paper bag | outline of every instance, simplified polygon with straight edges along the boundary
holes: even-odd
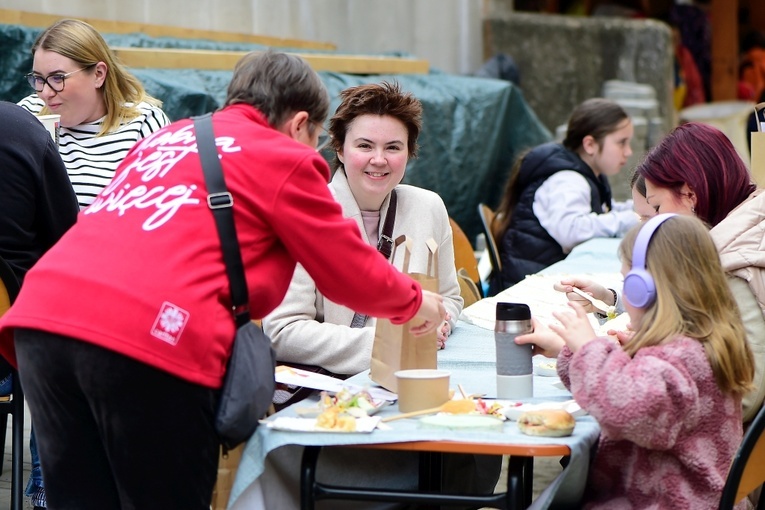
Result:
[[[394,373],[399,370],[412,369],[437,369],[437,352],[436,331],[420,337],[415,337],[408,332],[412,321],[399,325],[393,324],[387,319],[377,319],[370,369],[370,377],[372,381],[393,392],[397,392],[397,383]],[[438,292],[438,245],[432,238],[426,242],[428,252],[428,263],[426,273],[409,273],[409,260],[411,255],[412,241],[401,235],[395,242],[391,261],[396,261],[396,253],[403,246],[404,256],[402,271],[420,283],[424,290]]]
[[[751,161],[750,170],[755,183],[760,187],[765,186],[765,132],[760,121],[760,111],[765,107],[765,103],[760,103],[755,106],[755,118],[757,131],[751,133]]]

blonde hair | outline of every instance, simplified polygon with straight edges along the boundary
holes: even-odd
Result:
[[[647,308],[640,324],[633,324],[635,331],[633,338],[624,348],[631,357],[641,348],[661,344],[679,334],[698,340],[703,345],[718,385],[723,391],[741,394],[751,390],[754,373],[753,355],[746,339],[746,334],[737,304],[732,295],[720,262],[719,255],[705,224],[693,216],[676,216],[666,220],[653,234],[646,255],[646,269],[654,279],[656,290],[656,301]],[[641,224],[626,233],[619,250],[622,261],[631,266],[633,249]]]
[[[57,53],[78,63],[83,67],[94,66],[99,62],[104,62],[107,67],[106,77],[101,90],[106,110],[106,116],[97,137],[116,129],[124,122],[137,117],[140,113],[137,107],[138,103],[145,102],[160,107],[162,102],[147,94],[141,82],[131,74],[117,61],[116,57],[98,31],[86,22],[74,19],[63,19],[50,26],[39,35],[32,47],[32,57],[40,49]],[[41,113],[45,114],[50,113],[46,105]]]

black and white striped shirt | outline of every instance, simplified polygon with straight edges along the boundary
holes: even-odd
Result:
[[[81,209],[89,205],[112,178],[117,167],[136,142],[170,123],[169,119],[159,107],[142,102],[137,105],[140,114],[132,119],[120,125],[118,129],[98,137],[95,135],[100,131],[103,119],[73,127],[60,127],[59,138],[59,150],[66,167]],[[32,113],[37,115],[46,104],[37,95],[33,94],[21,100],[18,104]]]

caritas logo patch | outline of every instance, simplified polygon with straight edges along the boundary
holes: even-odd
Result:
[[[190,316],[189,312],[169,302],[164,302],[161,307],[153,325],[151,331],[151,335],[172,345],[176,345]]]

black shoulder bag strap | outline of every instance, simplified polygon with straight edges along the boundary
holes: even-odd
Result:
[[[247,287],[243,264],[233,216],[233,198],[226,186],[215,142],[212,121],[212,114],[208,114],[194,118],[198,153],[202,163],[202,167],[208,192],[207,200],[208,206],[213,212],[221,245],[229,283],[233,308],[237,327],[240,327],[250,321]]]
[[[390,196],[389,205],[384,223],[382,232],[377,243],[377,251],[384,256],[386,260],[390,260],[394,243],[392,236],[395,220],[397,205],[397,197],[396,190],[392,189]],[[363,328],[369,316],[355,312],[351,322],[351,328]]]
[[[377,246],[378,252],[382,254],[388,261],[391,256],[394,243],[392,236],[396,213],[397,205],[397,196],[395,188],[391,192],[388,209],[382,231]]]

